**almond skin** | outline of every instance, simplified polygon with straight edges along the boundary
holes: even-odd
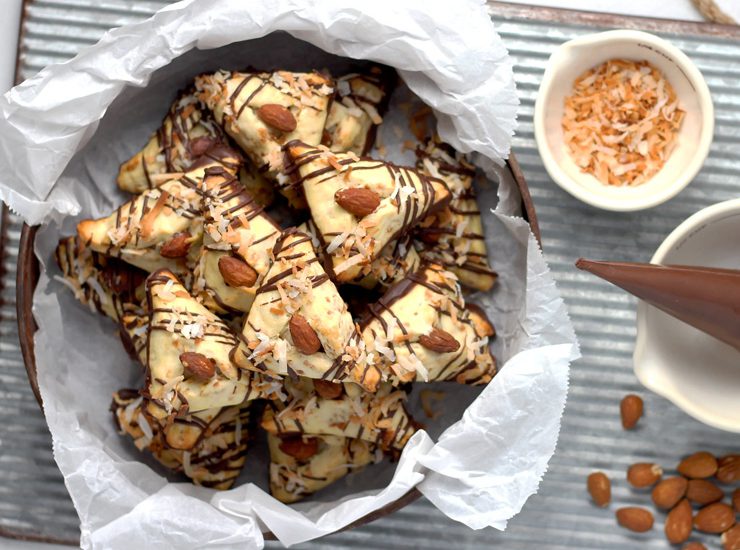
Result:
[[[183,366],[186,373],[193,377],[206,380],[212,378],[215,374],[215,362],[211,359],[202,354],[195,352],[185,352],[179,355],[180,362]]]
[[[685,478],[679,476],[662,479],[654,488],[652,492],[652,499],[656,507],[663,509],[671,509],[683,498],[687,490],[688,482]]]
[[[218,263],[218,268],[226,284],[231,287],[250,287],[254,285],[257,279],[258,274],[251,266],[241,259],[231,256],[224,256],[220,257]]]
[[[315,379],[313,382],[316,393],[321,397],[327,399],[335,399],[341,396],[343,392],[343,388],[341,383],[336,383],[324,380]]]
[[[380,205],[380,196],[374,191],[364,188],[348,188],[341,189],[336,192],[334,197],[337,204],[346,211],[361,219],[373,212]]]
[[[295,458],[299,461],[305,461],[318,453],[318,438],[304,438],[300,436],[295,436],[293,437],[287,437],[282,440],[279,445],[280,450],[284,453]]]
[[[619,525],[635,532],[645,532],[653,528],[654,519],[652,513],[644,508],[634,507],[624,507],[616,511],[616,517]]]
[[[160,251],[160,255],[166,258],[173,259],[186,257],[190,249],[190,233],[182,232],[176,234],[170,239],[162,244]]]
[[[706,546],[699,542],[693,541],[686,544],[682,547],[682,550],[707,550]]]
[[[736,454],[724,456],[718,460],[718,470],[716,473],[717,480],[726,484],[732,483],[740,480],[740,455]]]
[[[717,472],[718,466],[716,458],[708,452],[697,452],[683,459],[677,468],[678,472],[690,479],[698,479],[711,477]]]
[[[625,430],[633,429],[641,417],[644,409],[643,401],[638,395],[630,394],[623,398],[620,404],[620,412],[622,425]]]
[[[277,104],[265,104],[257,109],[257,116],[267,125],[281,132],[288,133],[294,131],[297,125],[296,119],[290,111],[284,106]]]
[[[668,514],[665,523],[664,530],[666,537],[671,544],[679,544],[686,541],[692,533],[692,507],[687,499],[682,499],[677,506],[672,509]]]
[[[712,482],[704,479],[693,479],[688,482],[688,486],[686,496],[691,502],[702,506],[716,502],[722,499],[724,495],[723,491]]]
[[[295,347],[302,353],[306,355],[310,355],[318,352],[321,348],[321,343],[315,331],[304,317],[296,313],[292,317],[289,323],[289,330]]]
[[[700,509],[694,518],[694,527],[699,530],[708,533],[713,533],[717,534],[729,530],[735,523],[735,516],[734,511],[729,505],[722,503],[714,503]]]
[[[434,352],[441,353],[447,353],[457,351],[460,346],[459,342],[449,333],[440,329],[433,329],[430,333],[419,337],[419,343],[424,347]]]
[[[740,488],[738,488],[733,491],[732,496],[732,502],[736,513],[740,513]]]
[[[737,524],[723,533],[721,537],[721,541],[725,550],[740,550],[740,524]]]
[[[589,475],[587,479],[587,487],[593,501],[598,507],[606,507],[610,503],[611,497],[611,486],[609,478],[602,472],[594,472]]]
[[[663,471],[661,467],[655,464],[649,463],[637,463],[630,466],[627,472],[627,480],[634,488],[643,488],[651,486],[660,480],[663,473]]]

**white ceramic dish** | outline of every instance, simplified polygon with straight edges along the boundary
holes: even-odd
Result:
[[[535,104],[534,123],[536,141],[547,172],[558,185],[580,200],[602,209],[618,211],[633,211],[653,207],[666,201],[678,194],[695,177],[707,156],[712,139],[714,126],[714,110],[708,87],[701,74],[693,63],[682,51],[659,37],[639,31],[617,30],[590,35],[567,42],[558,48],[549,59]],[[687,112],[678,136],[677,146],[660,172],[642,185],[631,187],[608,186],[601,183],[592,175],[582,172],[571,158],[564,142],[561,122],[564,110],[564,100],[571,92],[574,81],[585,71],[615,57],[637,61],[646,60],[662,72],[676,91],[680,107]]]
[[[641,383],[649,389],[670,400],[689,414],[706,424],[729,431],[740,432],[740,355],[739,351],[645,303],[640,300],[637,311],[637,340],[634,355],[634,371]],[[651,263],[693,265],[740,269],[740,198],[711,206],[693,215],[676,228],[659,247],[652,259]]]

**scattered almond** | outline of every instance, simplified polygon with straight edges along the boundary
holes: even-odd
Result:
[[[740,488],[738,488],[733,491],[732,496],[732,502],[736,513],[740,513]]]
[[[700,505],[706,505],[721,500],[724,495],[723,491],[712,482],[704,479],[693,479],[688,482],[688,486],[686,496],[692,503]]]
[[[459,342],[449,333],[440,329],[434,328],[430,333],[419,337],[419,343],[424,347],[434,352],[441,353],[448,353],[457,351],[460,346]]]
[[[623,398],[620,404],[620,411],[623,428],[627,430],[634,428],[641,417],[643,413],[643,401],[638,395],[630,394]]]
[[[660,480],[663,472],[662,468],[656,464],[648,463],[637,463],[630,466],[627,472],[627,480],[634,488],[643,488],[651,486]]]
[[[190,248],[190,234],[186,232],[177,233],[177,234],[163,243],[160,249],[160,255],[166,258],[175,259],[187,256]]]
[[[721,541],[725,550],[740,550],[740,524],[736,524],[736,525],[724,532],[721,537]]]
[[[196,378],[200,378],[206,380],[212,378],[215,374],[215,362],[211,359],[200,353],[194,352],[185,352],[179,355],[180,361],[184,368],[186,374]]]
[[[652,499],[657,508],[664,509],[672,509],[684,496],[688,486],[688,482],[684,477],[678,476],[662,479],[654,488],[652,492]]]
[[[694,526],[699,530],[708,533],[722,533],[732,527],[735,523],[735,517],[734,510],[729,505],[722,503],[714,503],[700,509],[694,518]]]
[[[653,527],[654,519],[652,513],[644,508],[634,507],[624,507],[616,511],[616,517],[619,524],[623,527],[635,532],[645,532],[649,530]]]
[[[686,477],[693,479],[707,478],[712,476],[717,472],[718,464],[716,458],[711,454],[707,452],[697,452],[683,459],[676,469]]]
[[[715,477],[722,483],[728,484],[733,482],[740,481],[740,455],[736,454],[732,454],[721,457],[718,461],[718,469]]]
[[[587,487],[592,499],[597,506],[606,507],[610,503],[611,497],[611,486],[609,478],[602,472],[594,472],[589,475],[587,479]]]
[[[683,546],[681,550],[707,550],[706,546],[703,544],[699,542],[695,541],[691,541]]]
[[[284,106],[277,104],[265,104],[257,109],[257,116],[267,125],[281,132],[287,133],[294,131],[297,125],[296,119],[290,111]]]
[[[328,399],[335,399],[342,395],[343,387],[341,383],[335,383],[330,381],[315,379],[313,382],[315,391],[320,397]]]
[[[304,317],[296,312],[291,318],[289,324],[289,329],[294,346],[302,353],[306,355],[310,355],[318,352],[321,348],[321,343],[315,331]]]
[[[380,205],[380,196],[375,191],[364,188],[347,188],[338,190],[335,194],[335,201],[341,208],[359,218],[363,218],[373,212]]]
[[[226,284],[231,287],[250,287],[254,285],[258,276],[257,272],[247,263],[241,259],[231,256],[226,255],[219,258],[218,264],[218,268]]]
[[[671,544],[679,544],[686,541],[692,533],[692,507],[687,499],[682,499],[677,506],[672,509],[668,514],[665,523],[664,530],[666,537]]]
[[[283,438],[279,445],[279,449],[284,453],[295,458],[299,461],[305,461],[318,453],[318,438],[304,438],[300,436]]]

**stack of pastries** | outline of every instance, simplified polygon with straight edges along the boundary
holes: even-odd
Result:
[[[76,234],[61,240],[56,253],[62,281],[82,303],[116,321],[125,350],[144,367],[142,384],[114,392],[111,408],[117,428],[166,467],[205,487],[231,488],[245,464],[249,443],[260,428],[266,433],[270,456],[269,482],[272,495],[284,502],[294,502],[367,465],[398,455],[419,426],[403,405],[413,384],[442,381],[474,385],[488,384],[497,368],[488,346],[495,330],[481,308],[466,303],[462,292],[491,290],[497,276],[490,267],[473,182],[475,171],[463,156],[431,135],[418,142],[416,166],[399,166],[368,155],[397,77],[386,68],[373,67],[337,78],[317,72],[218,72],[200,75],[175,100],[158,129],[139,152],[121,166],[116,182],[131,197],[107,217],[80,221]]]

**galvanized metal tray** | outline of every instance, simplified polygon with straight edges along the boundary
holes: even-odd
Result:
[[[516,63],[516,77],[522,102],[514,148],[534,198],[542,231],[544,250],[580,337],[583,358],[573,365],[569,400],[564,417],[558,448],[540,489],[503,534],[490,529],[475,532],[444,517],[423,499],[392,515],[355,530],[340,533],[301,547],[330,548],[358,547],[367,548],[478,548],[491,545],[514,549],[633,548],[670,548],[662,534],[664,516],[658,513],[652,534],[632,535],[616,526],[612,510],[621,505],[649,503],[648,494],[628,489],[623,474],[628,465],[637,461],[655,461],[670,470],[682,455],[703,448],[719,454],[740,449],[740,437],[706,427],[661,398],[643,391],[633,374],[631,358],[634,341],[634,300],[604,283],[576,271],[572,264],[578,256],[647,261],[663,238],[687,216],[712,203],[740,196],[740,31],[732,27],[617,17],[491,3],[492,16]],[[663,35],[685,51],[704,73],[713,95],[716,111],[715,141],[704,169],[690,186],[671,202],[647,212],[632,214],[605,213],[577,202],[549,181],[536,151],[532,126],[533,103],[548,56],[557,45],[567,40],[602,28],[639,28]],[[76,515],[52,456],[50,436],[25,376],[15,320],[15,274],[21,222],[10,213],[3,217],[2,288],[0,311],[0,461],[0,535],[75,544],[79,534]],[[109,28],[144,19],[166,2],[119,0],[31,0],[26,6],[18,69],[20,81],[31,76],[46,64],[70,58],[83,46],[94,42]],[[584,477],[598,467],[615,479],[611,510],[598,509],[589,504]],[[618,402],[627,391],[644,395],[647,415],[637,431],[624,433],[619,423]],[[694,538],[718,549],[717,537],[704,536]]]

